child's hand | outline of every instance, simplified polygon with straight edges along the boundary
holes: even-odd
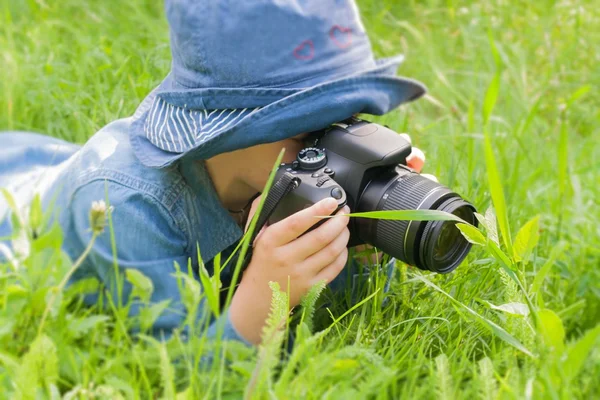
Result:
[[[301,235],[320,220],[316,217],[329,215],[337,208],[337,201],[332,198],[327,198],[274,224],[267,227],[257,236],[251,261],[246,270],[232,301],[230,312],[231,322],[241,335],[250,342],[256,344],[260,343],[263,325],[270,311],[272,293],[268,284],[271,281],[279,283],[281,289],[289,294],[290,308],[298,305],[302,296],[315,284],[324,279],[328,284],[341,272],[346,263],[348,254],[347,245],[350,235],[347,225],[350,218],[343,216],[330,219],[314,230],[302,236]],[[346,206],[338,213],[343,214],[350,213]]]

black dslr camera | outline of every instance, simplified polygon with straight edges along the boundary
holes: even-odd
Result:
[[[311,135],[307,147],[299,152],[295,161],[290,164],[282,164],[278,169],[273,189],[280,192],[279,198],[272,205],[273,209],[267,217],[270,223],[276,222],[329,196],[338,200],[339,209],[348,204],[353,212],[361,212],[385,210],[442,210],[456,215],[469,223],[476,225],[475,208],[448,188],[422,176],[405,165],[407,156],[411,153],[411,145],[395,132],[383,126],[356,118],[352,118],[336,124],[325,130]],[[349,228],[351,235],[349,247],[367,243],[398,259],[422,269],[442,273],[453,271],[468,254],[471,244],[463,237],[453,221],[402,221],[359,218],[350,218]]]

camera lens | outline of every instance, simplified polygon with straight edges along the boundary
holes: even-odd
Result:
[[[358,236],[364,241],[405,262],[424,270],[429,270],[440,273],[446,273],[455,269],[467,255],[471,246],[456,227],[456,221],[425,221],[383,220],[361,218],[356,220]],[[476,225],[475,208],[451,190],[416,173],[400,167],[394,171],[389,172],[370,181],[358,202],[358,211],[403,210],[441,210],[455,215],[468,223]]]

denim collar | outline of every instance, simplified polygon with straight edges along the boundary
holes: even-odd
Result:
[[[204,262],[212,260],[217,254],[222,252],[240,239],[243,232],[223,205],[218,197],[211,178],[202,161],[184,160],[179,165],[180,172],[190,188],[199,214],[197,218],[191,218],[192,223],[197,222],[199,226],[191,228],[199,231],[201,256]],[[193,260],[195,257],[195,243]]]

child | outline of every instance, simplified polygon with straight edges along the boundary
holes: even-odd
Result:
[[[37,191],[46,207],[52,203],[64,232],[64,250],[74,259],[80,256],[91,238],[88,216],[91,203],[108,197],[113,210],[114,231],[119,269],[138,269],[154,283],[152,301],[173,300],[154,325],[154,334],[164,334],[179,326],[184,318],[175,272],[174,261],[185,269],[191,257],[194,275],[197,279],[197,243],[208,270],[212,273],[212,259],[220,252],[226,260],[243,233],[244,219],[235,219],[264,185],[280,150],[286,148],[285,161],[293,160],[308,132],[318,130],[358,113],[381,115],[424,94],[421,84],[394,76],[401,57],[375,61],[355,4],[350,0],[308,0],[303,2],[263,0],[249,2],[166,0],[166,9],[171,31],[172,72],[142,103],[133,117],[112,122],[80,147],[47,137],[24,133],[7,133],[0,136],[0,187],[6,187],[25,205]],[[328,198],[265,229],[255,241],[253,255],[228,310],[223,313],[223,337],[257,345],[270,305],[269,281],[278,282],[283,289],[289,287],[291,307],[297,305],[302,295],[319,280],[333,281],[347,263],[348,217],[335,217],[306,235],[301,235],[318,220],[314,217],[332,214],[337,202]],[[72,279],[96,277],[112,292],[116,290],[111,237],[106,232],[98,237],[92,250]],[[422,153],[416,153],[407,160],[419,169],[423,164]],[[9,217],[0,224],[0,238],[10,235]],[[0,221],[8,214],[7,204],[0,202]],[[222,272],[224,282],[231,278],[232,266]],[[207,334],[216,335],[216,320]]]

